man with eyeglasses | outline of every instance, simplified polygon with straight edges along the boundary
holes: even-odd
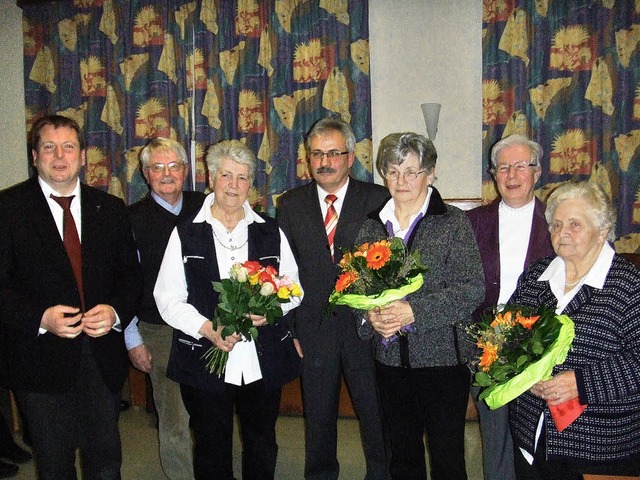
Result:
[[[337,265],[342,257],[342,249],[351,248],[367,213],[381,206],[388,198],[388,190],[381,186],[359,181],[348,175],[355,158],[355,136],[350,126],[341,120],[333,118],[325,118],[315,123],[308,134],[305,144],[313,182],[288,192],[280,197],[278,220],[290,243],[300,269],[300,279],[306,295],[295,313],[296,336],[304,356],[302,376],[303,398],[306,424],[305,479],[337,479],[339,472],[337,456],[337,423],[341,377],[344,376],[360,425],[366,465],[366,479],[387,479],[388,465],[370,343],[359,338],[356,331],[356,322],[347,307],[337,307],[328,315],[323,313],[338,273]]]
[[[168,138],[158,137],[151,140],[142,150],[140,155],[142,172],[150,188],[149,194],[128,208],[129,215],[143,273],[143,295],[135,318],[125,332],[125,341],[131,362],[137,369],[150,374],[155,405],[158,415],[159,441],[161,466],[166,476],[172,480],[193,480],[192,444],[189,426],[189,416],[182,402],[179,384],[165,377],[173,336],[173,329],[162,320],[153,296],[153,291],[168,240],[178,220],[196,213],[202,205],[205,195],[200,192],[182,191],[189,172],[186,150],[177,142]]]
[[[472,315],[477,322],[483,311],[498,304],[506,303],[515,289],[517,280],[524,269],[539,258],[554,254],[544,213],[545,205],[534,196],[534,187],[541,174],[542,147],[537,143],[517,134],[506,137],[495,144],[491,152],[491,170],[500,197],[490,204],[473,209],[468,212],[482,259],[485,278],[485,299]],[[507,480],[515,478],[514,453],[508,418],[508,406],[491,411],[483,401],[475,401],[479,415],[483,446],[484,480]],[[479,387],[471,387],[475,400],[479,392]]]

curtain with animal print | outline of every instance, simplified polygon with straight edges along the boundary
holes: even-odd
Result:
[[[138,153],[150,138],[161,135],[179,140],[191,155],[193,177],[189,188],[205,190],[207,179],[204,159],[208,145],[226,139],[242,139],[257,153],[259,163],[249,201],[257,208],[273,215],[278,195],[309,180],[303,142],[305,133],[317,119],[328,115],[339,116],[352,125],[358,139],[353,174],[358,178],[371,181],[371,114],[368,29],[368,0],[72,0],[23,7],[26,122],[27,128],[43,113],[59,113],[76,119],[83,129],[87,142],[86,182],[119,196],[131,204],[148,192],[139,168]]]
[[[616,249],[621,252],[633,252],[640,249],[640,73],[640,1],[635,0],[484,0],[483,5],[483,158],[488,169],[490,148],[500,139],[514,133],[524,134],[542,145],[544,152],[541,178],[536,193],[543,201],[555,187],[566,181],[589,180],[598,183],[610,194],[617,208],[618,217]],[[483,200],[488,201],[496,197],[491,175],[483,173]]]

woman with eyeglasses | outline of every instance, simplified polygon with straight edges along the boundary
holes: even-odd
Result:
[[[176,329],[166,376],[180,384],[181,392],[194,434],[194,476],[196,480],[230,480],[234,479],[232,456],[234,411],[238,414],[242,444],[242,479],[274,479],[277,451],[275,428],[280,402],[282,386],[299,375],[300,359],[293,342],[287,314],[271,326],[263,316],[251,315],[253,325],[260,330],[257,341],[248,341],[237,334],[221,337],[222,326],[214,331],[211,319],[218,301],[218,293],[213,290],[212,283],[230,277],[231,265],[251,260],[276,269],[299,285],[298,267],[288,242],[276,221],[258,214],[252,210],[247,199],[254,177],[257,161],[255,154],[240,140],[221,141],[209,148],[206,156],[211,191],[198,212],[178,223],[169,240],[155,286],[154,296],[163,320]],[[226,370],[221,377],[209,372],[204,354],[213,345],[229,354]],[[292,297],[290,301],[281,305],[284,315],[298,305],[302,297]]]
[[[432,479],[467,479],[464,452],[465,417],[470,385],[470,376],[461,351],[464,340],[460,325],[467,322],[484,295],[483,273],[479,254],[468,219],[460,209],[445,204],[433,184],[437,154],[432,142],[421,135],[413,133],[393,133],[380,142],[377,158],[377,166],[384,179],[392,197],[380,210],[371,213],[359,232],[357,244],[395,236],[403,239],[411,251],[419,251],[423,262],[428,268],[422,288],[403,299],[369,311],[359,326],[360,337],[371,338],[376,358],[376,369],[386,426],[390,434],[392,479],[427,479],[423,437],[427,435],[430,454]],[[395,341],[382,342],[396,336]],[[402,328],[406,333],[396,335]]]

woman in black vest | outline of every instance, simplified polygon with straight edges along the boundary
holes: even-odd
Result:
[[[299,359],[290,333],[287,313],[300,303],[301,297],[295,297],[288,303],[282,304],[284,316],[274,325],[267,325],[264,317],[252,317],[255,326],[259,327],[259,341],[244,341],[238,334],[221,338],[220,329],[213,330],[211,319],[218,301],[218,293],[213,290],[211,283],[228,277],[232,264],[252,260],[275,267],[281,275],[287,275],[298,284],[298,268],[286,238],[274,220],[258,214],[252,210],[247,200],[254,176],[257,161],[253,152],[240,141],[231,140],[212,145],[207,154],[211,193],[206,198],[201,209],[192,217],[178,223],[169,240],[154,292],[155,298],[163,319],[176,330],[167,375],[181,384],[182,395],[194,434],[194,473],[196,480],[233,479],[232,446],[234,405],[237,411],[243,447],[242,479],[274,479],[277,452],[275,425],[279,409],[282,386],[299,374]],[[225,372],[219,377],[209,372],[203,355],[213,345],[229,354]]]

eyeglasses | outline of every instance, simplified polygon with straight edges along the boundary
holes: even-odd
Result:
[[[166,167],[170,172],[178,172],[182,170],[185,164],[176,162],[172,162],[167,164],[159,163],[155,163],[145,168],[156,174],[164,172]]]
[[[309,152],[309,157],[315,160],[322,160],[325,155],[329,160],[334,159],[339,157],[351,153],[348,151],[343,151],[343,152],[336,150],[331,150],[326,152],[319,150],[313,150]]]
[[[422,170],[416,171],[412,169],[405,170],[402,174],[396,169],[386,171],[385,178],[390,181],[394,181],[394,182],[399,180],[401,175],[405,181],[412,181],[416,179],[418,175],[425,172],[427,170]]]
[[[499,164],[496,168],[492,169],[493,173],[502,175],[507,174],[512,167],[517,173],[521,173],[525,171],[529,167],[535,167],[539,166],[535,163],[530,163],[527,161],[520,161],[513,164]]]

